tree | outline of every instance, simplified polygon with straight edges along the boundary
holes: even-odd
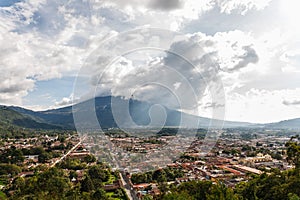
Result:
[[[195,198],[196,199],[201,199],[206,200],[207,198],[207,193],[210,191],[212,186],[212,182],[208,181],[203,181],[195,182],[197,181],[192,181],[188,183],[183,183],[180,187],[179,185],[180,190],[186,191],[187,193],[192,194]]]
[[[85,192],[89,192],[95,189],[94,185],[90,176],[88,175],[86,175],[86,176],[82,182],[81,183],[81,191]]]
[[[78,176],[79,175],[75,172],[77,171],[71,170],[70,169],[69,176],[70,181],[72,178],[77,178]]]
[[[294,164],[296,169],[300,169],[300,150],[299,135],[292,137],[291,138],[286,144],[287,150],[287,158],[290,163]]]
[[[63,135],[59,135],[58,138],[58,140],[62,143],[64,143],[66,139],[67,138]]]
[[[99,166],[95,165],[96,166],[92,166],[88,171],[88,173],[92,180],[93,179],[98,179],[102,181],[103,182],[104,182],[108,181],[109,177],[108,171],[106,170],[101,169]]]
[[[100,188],[96,190],[93,194],[91,198],[93,200],[101,200],[99,199],[103,200],[107,200],[108,198],[105,192],[102,188]]]
[[[21,163],[23,162],[25,158],[24,159],[23,153],[20,149],[12,148],[10,150],[10,163],[15,164]]]
[[[4,164],[4,163],[2,164],[1,162],[0,167],[0,175],[5,175],[12,174],[10,175],[14,176],[21,172],[22,171],[20,167],[14,164]]]
[[[64,176],[64,172],[61,170],[56,168],[52,168],[48,170],[39,174],[37,174],[32,177],[25,179],[25,184],[23,178],[17,178],[12,184],[10,190],[17,190],[17,192],[14,192],[11,199],[52,199],[54,200],[65,199],[66,194],[71,190],[71,186],[70,182],[68,178]]]
[[[20,192],[25,186],[25,179],[22,177],[18,177],[14,179],[12,183],[12,188],[17,191]]]
[[[76,186],[71,189],[73,190],[69,190],[66,194],[66,199],[69,200],[80,200],[84,199],[81,194],[80,189],[80,184],[77,184]]]
[[[43,148],[44,147],[34,147],[36,148],[32,148],[30,151],[30,154],[33,155],[39,155],[46,152],[45,151]]]
[[[91,163],[96,162],[96,157],[95,156],[88,154],[90,155],[88,155],[85,157],[84,157],[83,161],[87,163]]]
[[[238,199],[236,195],[235,197],[233,190],[230,188],[229,188],[225,186],[227,185],[221,183],[213,185],[209,195],[207,195],[207,199],[210,200],[216,200],[214,199],[223,200],[236,200]]]
[[[171,193],[165,194],[163,195],[162,199],[165,200],[175,200],[179,199],[184,200],[216,200],[214,199],[223,200],[236,200],[238,199],[238,195],[234,193],[233,189],[229,188],[224,184],[220,183],[214,184],[212,182],[208,181],[192,181],[184,183],[183,183],[177,187],[173,188]]]
[[[49,153],[45,152],[41,153],[38,157],[38,162],[42,163],[46,163],[47,160],[51,159],[51,155]]]
[[[152,176],[152,179],[155,180],[160,183],[165,182],[167,181],[166,172],[162,169],[161,169],[154,171],[154,172]]]
[[[54,167],[44,172],[39,175],[38,176],[37,184],[38,188],[55,199],[63,199],[67,191],[71,190],[71,185],[69,180],[68,178],[64,176],[64,172],[60,169],[58,169]]]
[[[124,195],[122,189],[118,189],[114,192],[113,197],[116,198],[122,198]]]
[[[185,192],[182,192],[178,193],[178,192],[167,194],[161,199],[165,200],[194,200],[195,198],[189,194],[190,193],[183,191]]]
[[[300,200],[299,196],[295,194],[291,193],[289,193],[288,196],[289,200]]]

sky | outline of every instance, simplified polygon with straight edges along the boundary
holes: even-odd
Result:
[[[70,105],[85,98],[108,95],[130,97],[140,100],[163,104],[182,111],[207,117],[214,117],[214,112],[222,112],[226,120],[266,123],[300,117],[300,29],[298,25],[300,1],[296,0],[129,0],[70,0],[66,1],[56,0],[0,0],[0,104],[20,106],[36,110],[45,110]]]

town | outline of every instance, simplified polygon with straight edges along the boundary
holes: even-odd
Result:
[[[286,171],[295,167],[288,161],[286,144],[292,137],[297,135],[299,131],[285,130],[247,129],[246,128],[224,129],[210,151],[204,155],[200,147],[205,146],[205,129],[198,129],[192,140],[190,137],[184,138],[182,134],[178,136],[176,128],[164,128],[157,133],[153,130],[134,130],[132,135],[118,129],[111,129],[101,133],[95,132],[79,135],[73,131],[47,131],[19,130],[28,132],[21,137],[7,136],[3,135],[0,141],[1,161],[1,172],[0,186],[2,193],[12,197],[18,197],[20,190],[20,182],[24,182],[40,173],[44,173],[57,168],[68,179],[70,188],[80,187],[80,192],[89,192],[96,189],[95,194],[104,196],[109,199],[138,199],[157,198],[170,188],[187,182],[208,180],[212,182],[225,184],[228,188],[233,188],[238,184],[251,179],[254,175],[269,174],[275,170]],[[183,133],[192,131],[187,129]],[[101,188],[98,192],[97,187]]]

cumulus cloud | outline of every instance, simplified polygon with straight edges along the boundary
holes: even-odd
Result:
[[[216,6],[220,7],[220,12],[224,13],[229,14],[233,12],[243,15],[245,15],[248,11],[253,10],[261,10],[268,6],[272,0],[248,0],[244,1],[234,0],[204,0],[200,1],[188,0],[183,1],[181,0],[132,0],[124,1],[120,0],[100,1],[94,0],[90,2],[101,4],[105,4],[108,6],[115,6],[120,7],[124,9],[130,7],[137,9],[155,11],[166,11],[179,10],[173,13],[186,18],[190,18],[192,13],[200,15]]]
[[[233,12],[236,12],[242,14],[240,15],[244,15],[250,10],[259,10],[263,9],[269,5],[269,3],[273,0],[246,0],[242,1],[238,0],[220,0],[216,1],[222,12],[229,14]]]
[[[72,93],[69,97],[65,97],[59,101],[56,101],[55,103],[55,107],[61,107],[71,105],[73,104],[73,95]]]
[[[0,63],[2,76],[0,81],[3,86],[0,102],[8,101],[4,99],[18,99],[17,102],[21,102],[23,97],[27,95],[29,91],[35,90],[35,81],[48,80],[76,73],[88,56],[91,50],[114,31],[118,32],[127,30],[146,23],[151,23],[155,22],[159,24],[156,19],[150,16],[143,16],[143,11],[124,10],[120,9],[121,2],[116,1],[114,6],[109,6],[110,2],[86,1],[71,1],[65,2],[45,0],[39,2],[33,1],[23,1],[12,4],[9,6],[0,8],[0,17],[1,21],[0,30],[0,43],[1,59]],[[176,4],[171,4],[166,1],[162,3],[161,8],[168,9],[180,4],[179,0]],[[158,9],[161,6],[157,3],[152,5]],[[123,4],[137,3],[134,1]],[[170,25],[170,21],[167,21],[166,24]],[[145,5],[151,4],[147,1]]]
[[[164,41],[167,35],[153,36],[145,30],[139,34],[137,33],[122,36],[116,41],[111,42],[107,45],[102,43],[102,48],[110,50],[108,51],[98,51],[93,61],[89,62],[90,66],[87,69],[85,77],[92,76],[91,83],[98,87],[98,95],[109,94],[116,96],[124,96],[128,98],[132,95],[139,100],[149,101],[187,110],[197,109],[207,87],[215,87],[213,92],[222,94],[221,89],[216,84],[218,76],[220,72],[232,73],[248,66],[248,64],[257,62],[258,58],[257,54],[252,43],[251,37],[240,31],[216,34],[215,36],[210,36],[200,33],[193,34],[183,38],[178,38],[173,41]],[[153,46],[160,42],[164,42],[168,44],[164,50],[157,53],[157,50],[131,51],[132,49],[136,49],[140,46],[144,47]],[[118,55],[115,51],[120,49],[126,52],[131,52],[122,57],[115,63],[105,68],[110,62],[109,58],[115,54]],[[215,95],[212,99],[216,102],[211,103],[215,108],[224,106],[223,99]],[[176,97],[180,97],[179,105]],[[196,95],[196,98],[190,98]]]
[[[134,51],[122,58],[116,63],[105,70],[101,69],[96,70],[91,74],[96,74],[93,79],[92,83],[98,87],[98,94],[111,94],[117,96],[124,96],[128,98],[132,95],[137,99],[154,103],[159,103],[174,108],[183,110],[197,115],[197,112],[190,112],[193,110],[197,110],[203,103],[205,92],[209,87],[214,90],[215,96],[210,99],[207,105],[212,106],[202,106],[204,110],[220,108],[224,107],[225,103],[221,96],[221,92],[222,88],[212,87],[216,82],[216,77],[224,73],[228,74],[238,72],[251,64],[258,62],[258,55],[255,49],[253,38],[246,33],[239,31],[232,31],[234,32],[219,33],[214,36],[210,36],[200,33],[193,34],[183,38],[171,42],[168,48],[162,53],[153,52],[149,50],[144,52]],[[114,42],[106,48],[110,49],[109,53],[113,54],[115,49],[136,49],[132,44],[142,44],[145,46],[156,44],[152,42],[154,38],[148,37],[146,33],[134,34],[131,36],[121,37],[120,41]],[[97,61],[98,67],[109,63],[109,55],[105,56],[105,53],[98,52],[101,56],[97,57]],[[161,40],[165,37],[162,36],[155,39],[156,42]],[[103,74],[99,81],[99,74]]]
[[[191,35],[192,39],[200,45],[206,52],[210,54],[210,59],[215,59],[217,65],[216,67],[222,71],[230,73],[238,71],[243,68],[247,67],[250,63],[254,64],[258,62],[259,58],[254,46],[253,47],[254,42],[253,38],[247,33],[240,31],[231,31],[227,32],[219,32],[212,36],[206,35],[202,33],[195,33]]]
[[[89,53],[89,49],[93,42],[103,37],[110,32],[110,28],[101,27],[101,31],[97,33],[96,29],[100,29],[100,27],[94,27],[89,24],[96,23],[92,19],[95,14],[87,15],[86,10],[81,7],[87,1],[71,1],[63,3],[59,1],[32,1],[18,2],[7,7],[0,7],[0,18],[1,22],[0,29],[0,49],[1,53],[0,58],[1,75],[0,84],[1,89],[0,93],[0,103],[8,102],[22,104],[22,98],[35,88],[35,81],[50,80],[54,78],[59,78],[67,74],[70,75],[75,74],[82,64],[84,59]],[[89,14],[91,10],[87,10]]]
[[[248,68],[248,64],[253,64],[257,62],[258,58],[252,36],[247,33],[236,31],[221,33],[211,36],[200,33],[191,34],[184,37],[171,37],[163,31],[160,31],[158,35],[153,34],[146,29],[143,31],[124,34],[119,35],[116,39],[106,43],[102,43],[100,49],[95,50],[95,55],[91,56],[87,61],[86,71],[81,75],[88,78],[91,84],[91,89],[75,93],[81,95],[88,91],[87,96],[91,97],[95,96],[94,87],[96,87],[96,95],[106,95],[123,96],[127,98],[133,97],[139,100],[166,105],[171,108],[183,110],[190,113],[197,114],[199,108],[204,110],[219,109],[224,109],[225,104],[224,99],[224,91],[218,78],[226,74],[236,73],[243,69]],[[162,50],[139,50],[140,47],[149,47],[158,48],[160,44],[166,44]],[[213,93],[211,99],[205,99],[207,88]],[[112,58],[119,58],[114,63],[110,63]],[[78,81],[79,83],[88,81]],[[87,99],[86,95],[83,99]]]
[[[252,47],[248,46],[244,46],[241,48],[245,51],[243,55],[239,56],[236,57],[241,60],[239,62],[231,68],[227,69],[228,72],[230,72],[246,67],[248,64],[253,63],[257,63],[258,59],[258,56],[256,52]]]

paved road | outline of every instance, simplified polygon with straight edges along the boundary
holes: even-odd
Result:
[[[129,180],[123,171],[123,173],[120,172],[120,174],[121,180],[124,186],[124,188],[126,192],[126,193],[130,200],[139,200],[139,199],[135,193],[135,192],[132,187],[131,187],[129,183]]]
[[[122,173],[119,173],[122,183],[124,187],[124,189],[126,193],[130,200],[134,200],[134,197],[132,197],[130,190],[128,187],[128,185],[125,181],[123,177]]]
[[[138,200],[140,199],[136,196],[135,192],[131,186],[130,187],[129,180],[125,174],[120,172],[120,176],[122,183],[124,186],[125,191],[130,200]],[[63,160],[73,151],[80,145],[85,138],[84,136],[74,147],[73,147],[65,154],[59,159],[53,163],[50,167],[54,167],[57,164]]]
[[[85,138],[82,139],[73,147],[65,154],[59,159],[54,162],[50,167],[53,167],[57,164],[63,160],[73,151],[80,145]]]

